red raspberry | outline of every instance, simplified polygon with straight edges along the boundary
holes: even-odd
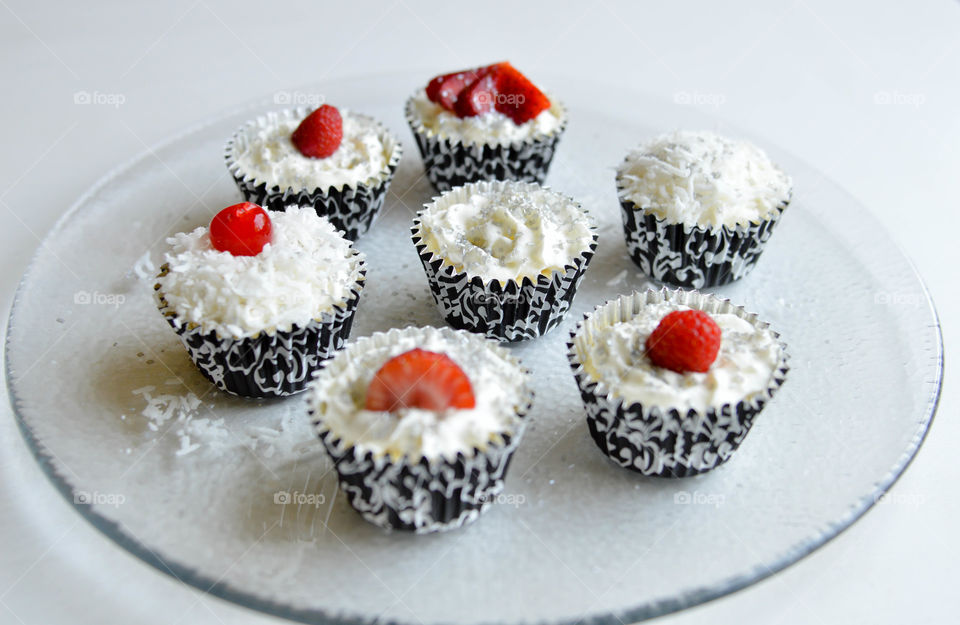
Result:
[[[334,106],[324,104],[308,115],[291,135],[291,141],[304,156],[316,158],[325,158],[331,156],[338,148],[342,141],[342,119],[340,113]]]
[[[365,405],[367,410],[394,411],[400,408],[409,407],[440,411],[449,408],[468,409],[476,407],[471,382],[461,368],[447,355],[415,348],[390,359],[376,372],[368,388]]]
[[[236,256],[253,256],[259,254],[263,248],[272,238],[272,224],[267,212],[261,207],[248,201],[222,209],[212,220],[209,229],[210,240],[213,247],[219,251],[228,252]]]
[[[653,364],[681,373],[692,372],[707,372],[717,357],[721,343],[721,330],[712,318],[705,312],[698,310],[672,311],[664,317],[647,339],[645,344],[646,352]]]

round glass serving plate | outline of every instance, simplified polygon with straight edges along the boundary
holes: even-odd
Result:
[[[150,290],[168,235],[207,224],[216,211],[241,199],[224,165],[223,146],[236,127],[264,110],[323,100],[380,118],[403,140],[405,153],[379,220],[357,246],[368,254],[369,271],[352,336],[409,324],[443,326],[409,235],[414,212],[433,196],[403,114],[404,100],[429,77],[395,74],[331,82],[284,93],[194,127],[108,175],[78,201],[45,238],[20,286],[9,321],[6,374],[17,417],[28,444],[54,484],[94,526],[144,561],[196,587],[248,607],[306,622],[431,624],[629,622],[689,607],[747,586],[800,559],[851,524],[882,497],[918,450],[934,413],[941,381],[942,349],[937,315],[917,273],[865,207],[811,167],[787,153],[693,110],[638,93],[556,77],[550,82],[571,111],[547,184],[579,200],[599,224],[599,247],[565,323],[545,337],[510,347],[533,372],[536,396],[529,427],[511,467],[503,497],[473,526],[437,535],[388,534],[362,521],[338,492],[336,474],[310,427],[303,395],[266,402],[225,396],[201,377],[153,303]],[[791,358],[788,379],[730,462],[700,477],[682,479],[646,479],[608,462],[589,438],[581,402],[564,353],[570,330],[585,312],[619,294],[650,286],[626,255],[613,171],[628,149],[651,134],[680,127],[710,129],[755,140],[795,178],[795,196],[754,272],[739,282],[713,291],[759,314],[784,336]]]

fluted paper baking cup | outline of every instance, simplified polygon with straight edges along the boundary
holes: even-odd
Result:
[[[403,334],[438,332],[449,338],[458,335],[452,329],[426,328],[391,329],[352,341],[316,374],[309,400],[309,413],[315,429],[338,473],[340,485],[350,504],[365,520],[383,529],[411,531],[420,534],[455,529],[476,520],[495,500],[502,491],[511,459],[521,440],[526,424],[526,415],[533,401],[533,393],[528,384],[524,382],[521,403],[516,407],[517,425],[512,431],[503,432],[483,449],[475,447],[461,451],[452,460],[445,457],[430,459],[422,455],[405,455],[399,458],[360,450],[333,431],[325,420],[326,403],[320,398],[322,389],[333,379],[348,374],[354,354],[391,345]],[[508,351],[495,344],[467,334],[462,340],[476,340],[480,349],[492,349],[502,358],[517,366],[526,379],[530,374]]]
[[[574,299],[578,287],[597,248],[598,236],[595,227],[591,225],[592,241],[589,248],[574,258],[560,271],[553,271],[549,276],[541,274],[535,280],[525,277],[521,280],[507,280],[503,285],[498,279],[487,279],[458,270],[441,256],[428,249],[422,234],[419,214],[411,228],[412,239],[427,276],[433,298],[446,322],[452,327],[484,335],[488,338],[509,342],[521,341],[540,337],[558,325],[565,317]],[[463,202],[470,193],[492,189],[500,183],[480,182],[456,188],[437,198],[435,202]]]
[[[771,236],[776,225],[790,202],[789,198],[782,203],[764,220],[758,223],[713,228],[675,223],[658,217],[629,199],[618,174],[617,183],[618,196],[621,205],[626,244],[630,257],[647,276],[670,285],[697,289],[727,284],[745,276],[753,269]]]
[[[253,336],[240,338],[222,336],[215,330],[192,323],[184,323],[166,301],[159,281],[154,287],[158,307],[177,335],[201,374],[221,390],[234,395],[251,398],[265,398],[286,396],[302,392],[323,362],[341,348],[349,336],[365,279],[365,264],[360,260],[360,275],[346,300],[303,326],[294,325],[290,331],[261,332]],[[170,271],[165,263],[161,268],[158,280]]]
[[[785,381],[788,370],[786,350],[777,333],[771,331],[780,346],[779,361],[766,389],[738,402],[710,408],[703,412],[692,409],[682,413],[675,407],[645,406],[638,402],[626,402],[605,384],[592,378],[585,370],[578,353],[589,353],[591,339],[597,330],[632,318],[646,306],[664,301],[704,311],[710,314],[733,314],[762,330],[770,327],[757,316],[723,299],[693,291],[663,289],[658,291],[635,292],[607,302],[585,316],[572,333],[568,348],[568,359],[583,400],[589,432],[597,447],[616,464],[648,476],[684,477],[706,472],[728,460],[745,438],[757,416]]]
[[[375,175],[363,181],[338,187],[308,189],[287,187],[283,188],[266,180],[262,180],[243,170],[236,160],[248,148],[252,132],[275,126],[278,122],[293,119],[301,119],[311,112],[309,106],[273,112],[250,121],[237,130],[225,146],[225,158],[227,167],[246,201],[252,202],[269,209],[281,211],[291,204],[314,208],[318,215],[325,217],[350,240],[354,241],[369,230],[383,206],[389,186],[398,166],[402,153],[402,148],[398,140],[383,126],[368,116],[351,113],[351,115],[373,121],[378,129],[378,137],[389,152],[386,166]]]
[[[426,175],[436,190],[443,192],[470,182],[497,180],[510,180],[541,183],[545,180],[558,143],[566,127],[567,121],[566,109],[561,104],[556,103],[561,112],[561,125],[550,133],[540,134],[529,139],[506,144],[465,142],[439,135],[427,129],[415,113],[412,96],[406,103],[405,113],[407,121],[413,133],[423,161]]]

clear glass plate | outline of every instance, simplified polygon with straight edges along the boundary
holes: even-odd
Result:
[[[388,535],[362,521],[338,494],[335,473],[310,430],[302,396],[276,401],[244,401],[219,393],[201,377],[152,303],[150,285],[131,270],[146,251],[158,261],[167,235],[207,223],[214,211],[240,199],[221,157],[224,142],[242,121],[279,104],[266,100],[192,129],[107,176],[70,210],[47,237],[22,282],[10,317],[6,376],[24,436],[56,486],[104,534],[157,568],[201,589],[253,608],[307,622],[488,623],[629,622],[688,607],[754,583],[804,556],[847,527],[882,496],[915,455],[933,415],[940,387],[941,341],[935,310],[917,273],[862,205],[809,166],[758,139],[795,178],[796,195],[756,270],[741,282],[715,291],[763,315],[784,337],[792,357],[789,379],[731,461],[705,476],[681,480],[645,479],[608,463],[591,442],[564,348],[570,330],[581,314],[618,294],[648,286],[625,254],[613,170],[630,146],[653,133],[678,127],[709,128],[744,136],[685,107],[605,86],[554,78],[572,118],[547,182],[582,201],[600,223],[600,246],[565,324],[542,339],[512,348],[534,372],[536,396],[531,425],[508,475],[506,494],[478,523],[461,530],[433,536]],[[328,83],[279,95],[275,100],[297,104],[318,96],[381,118],[404,140],[405,154],[381,219],[359,245],[369,257],[368,284],[355,322],[354,337],[406,324],[442,324],[408,234],[413,212],[433,195],[402,117],[403,100],[427,78],[421,75],[388,75]],[[189,393],[201,400],[191,410]]]

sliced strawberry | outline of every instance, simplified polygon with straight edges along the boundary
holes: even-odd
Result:
[[[479,70],[471,69],[435,77],[428,84],[426,90],[427,97],[432,101],[441,105],[445,110],[453,111],[458,96],[463,89],[477,79]]]
[[[496,97],[496,66],[492,66],[492,68],[479,74],[476,80],[462,90],[459,95],[454,106],[454,111],[458,117],[471,117],[489,112],[494,109],[494,101]]]
[[[340,146],[342,139],[342,119],[338,110],[333,106],[324,104],[304,118],[298,127],[291,135],[291,141],[304,156],[316,158],[325,158],[331,156]]]
[[[494,73],[496,96],[493,101],[496,110],[509,117],[518,125],[537,117],[541,112],[549,108],[551,104],[548,97],[520,72],[508,63],[500,63]]]
[[[450,408],[465,409],[474,408],[476,404],[470,380],[459,366],[445,354],[415,348],[390,359],[376,372],[368,388],[365,404],[366,410],[393,411],[406,407],[440,411]]]

